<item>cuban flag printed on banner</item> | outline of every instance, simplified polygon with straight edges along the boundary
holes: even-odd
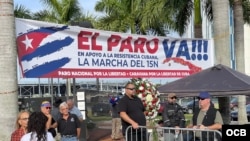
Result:
[[[68,57],[59,56],[56,60],[54,59],[57,52],[61,52],[63,49],[68,47],[73,43],[74,39],[70,36],[60,37],[53,35],[59,32],[68,29],[68,26],[65,26],[61,25],[63,26],[33,27],[24,26],[22,27],[16,27],[18,28],[22,28],[22,30],[17,30],[17,40],[18,54],[20,66],[22,66],[22,73],[23,77],[30,78],[36,78],[45,77],[49,73],[55,71],[69,63],[71,59]],[[21,26],[23,25],[21,24],[17,24]]]

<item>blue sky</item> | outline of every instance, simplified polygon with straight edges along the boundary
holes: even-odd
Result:
[[[14,3],[15,5],[18,4],[20,5],[21,4],[25,6],[27,8],[33,12],[36,12],[44,8],[43,4],[40,1],[40,0],[14,0]],[[94,9],[95,5],[98,0],[79,0],[81,6],[82,6],[84,13],[88,13],[96,15],[98,15],[98,14]]]

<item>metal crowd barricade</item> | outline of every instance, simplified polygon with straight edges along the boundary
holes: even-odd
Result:
[[[148,130],[147,126],[139,126],[139,128],[138,129],[134,129],[132,128],[134,127],[131,126],[127,127],[125,134],[125,137],[126,141],[146,141],[144,140],[142,140],[146,138],[146,140],[147,141],[149,141]],[[141,139],[137,140],[139,139],[134,139],[134,137],[138,138],[140,137]]]
[[[125,137],[126,141],[144,141],[142,132],[144,132],[145,137],[146,141],[154,141],[153,138],[153,130],[154,128],[156,131],[158,136],[158,140],[157,141],[195,141],[199,139],[199,141],[221,141],[222,137],[222,135],[220,131],[216,130],[201,129],[185,128],[178,128],[178,131],[176,128],[170,127],[152,127],[142,126],[138,126],[140,127],[136,130],[132,129],[132,126],[129,126],[126,130]],[[138,140],[137,136],[140,136],[140,140]],[[133,136],[136,136],[136,139],[133,139]]]

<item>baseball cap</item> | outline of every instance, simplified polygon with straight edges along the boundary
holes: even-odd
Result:
[[[200,92],[198,98],[205,99],[210,99],[210,94],[207,92]]]
[[[41,107],[51,107],[51,105],[49,101],[43,101],[41,105]]]

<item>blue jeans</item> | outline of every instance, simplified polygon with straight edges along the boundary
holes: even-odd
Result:
[[[77,137],[61,137],[61,141],[78,141]]]

